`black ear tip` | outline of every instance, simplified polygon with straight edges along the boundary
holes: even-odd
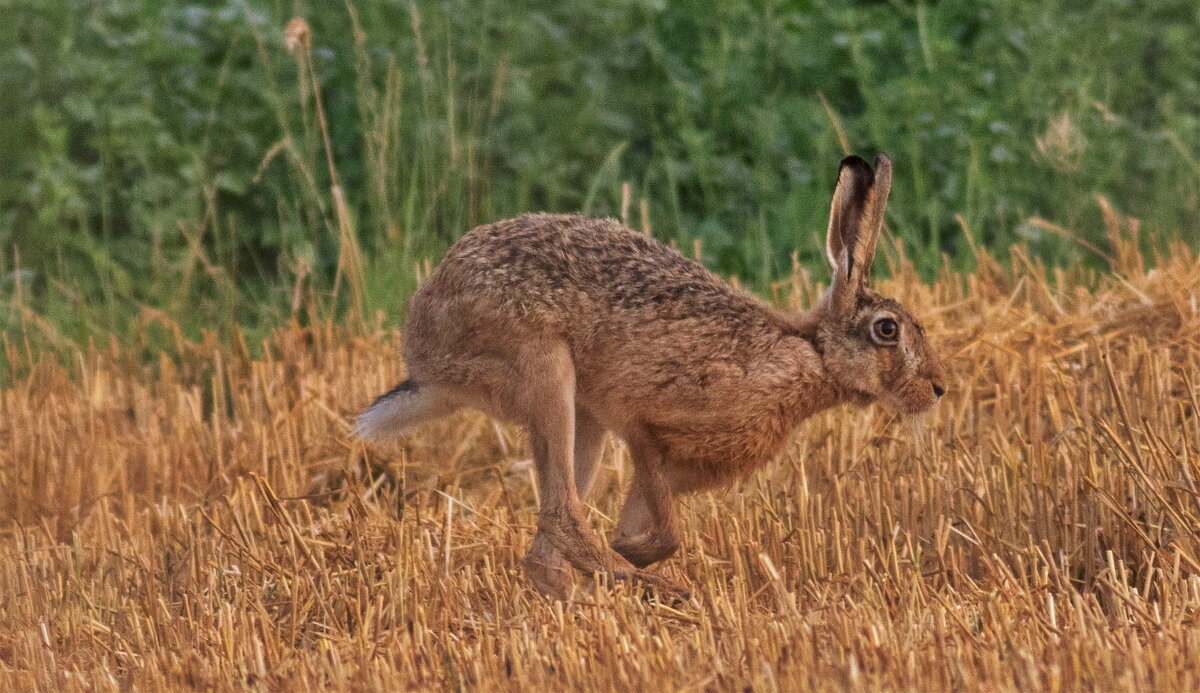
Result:
[[[859,156],[855,155],[851,155],[844,158],[840,163],[840,169],[849,167],[860,170],[871,171],[871,167],[866,160]]]

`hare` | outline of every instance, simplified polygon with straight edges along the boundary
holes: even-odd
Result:
[[[613,220],[538,213],[478,227],[461,238],[411,300],[403,350],[409,378],[375,400],[359,417],[354,431],[362,439],[383,439],[466,406],[525,426],[529,431],[540,498],[537,534],[523,564],[534,585],[545,594],[564,599],[572,587],[572,570],[640,582],[657,595],[685,599],[687,590],[643,569],[672,555],[680,545],[673,497],[739,479],[778,455],[801,420],[842,402],[864,405],[877,401],[902,413],[930,410],[945,392],[945,373],[918,323],[902,306],[870,289],[870,272],[891,183],[891,161],[881,154],[874,169],[856,155],[842,160],[832,200],[826,249],[833,276],[829,290],[807,314],[788,314],[733,288],[698,262]],[[609,430],[627,442],[633,463],[632,483],[610,547],[588,526],[581,501],[595,482],[603,440]]]

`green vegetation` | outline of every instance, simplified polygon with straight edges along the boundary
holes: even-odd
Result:
[[[129,334],[134,321],[178,322],[186,333],[265,330],[294,317],[398,318],[421,264],[474,224],[536,209],[620,215],[623,183],[628,183],[630,224],[642,226],[642,200],[654,234],[690,250],[698,240],[709,265],[761,288],[791,270],[791,252],[816,271],[826,206],[843,141],[857,153],[892,152],[898,166],[889,225],[908,257],[927,275],[941,267],[943,251],[957,264],[971,263],[956,214],[978,243],[1000,249],[1022,238],[1048,263],[1100,262],[1082,241],[1104,245],[1097,194],[1160,237],[1192,236],[1200,213],[1200,11],[1188,0],[1071,2],[776,2],[665,0],[520,3],[465,2],[222,0],[197,5],[168,0],[0,0],[6,19],[0,27],[0,165],[0,327],[17,342],[64,345],[92,335]],[[284,29],[296,16],[307,18],[312,38],[294,32],[289,50]],[[1075,238],[1027,222],[1044,217]]]

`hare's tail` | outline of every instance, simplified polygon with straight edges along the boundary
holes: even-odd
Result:
[[[419,424],[449,414],[457,408],[440,397],[433,386],[408,379],[376,398],[372,404],[358,416],[352,432],[356,438],[367,440],[380,440],[404,434]]]

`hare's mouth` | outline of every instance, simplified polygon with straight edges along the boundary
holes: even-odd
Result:
[[[893,395],[879,398],[881,402],[889,409],[898,414],[909,416],[914,416],[927,413],[934,409],[938,400],[931,396],[927,398],[916,396]]]
[[[910,407],[904,412],[908,415],[915,416],[931,412],[936,406],[937,402],[935,401],[926,404]]]
[[[940,398],[935,394],[940,388],[935,387],[932,382],[917,376],[911,376],[885,389],[879,399],[887,408],[898,414],[910,416],[926,413],[934,409]]]
[[[900,413],[911,416],[914,416],[927,413],[933,410],[937,404],[937,398],[930,398],[927,400],[914,401],[913,399],[900,399],[893,408]]]

